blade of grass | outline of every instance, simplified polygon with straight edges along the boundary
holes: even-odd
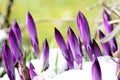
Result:
[[[109,41],[110,40],[114,37],[115,37],[115,36],[120,30],[120,23],[119,25],[115,27],[113,31],[108,35],[100,40],[100,42],[104,43]]]
[[[58,67],[57,69],[58,65],[58,51],[57,53],[55,63],[55,70],[54,70],[57,75],[58,72]]]

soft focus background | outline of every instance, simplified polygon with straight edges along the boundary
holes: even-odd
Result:
[[[9,19],[9,23],[12,24],[13,20],[16,19],[21,28],[22,32],[23,42],[25,45],[29,45],[30,44],[29,39],[28,33],[26,27],[26,12],[29,11],[32,15],[36,23],[38,34],[39,41],[39,45],[41,48],[44,38],[47,38],[51,47],[56,47],[56,43],[54,40],[54,27],[60,28],[59,29],[65,37],[65,41],[67,37],[67,30],[68,26],[71,26],[73,30],[74,30],[77,35],[79,35],[76,23],[76,17],[79,10],[83,12],[87,18],[90,26],[92,38],[94,35],[95,31],[96,23],[100,18],[102,15],[102,13],[103,7],[100,5],[98,0],[13,0],[13,5],[12,3],[11,10]],[[9,1],[10,0],[0,0],[0,21],[6,14],[7,8]],[[110,0],[109,2],[111,2]]]

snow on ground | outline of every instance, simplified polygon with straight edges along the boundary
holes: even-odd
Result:
[[[48,69],[44,72],[42,73],[40,72],[42,68],[42,57],[41,59],[31,60],[31,62],[35,68],[35,70],[39,76],[37,76],[33,79],[36,80],[42,80],[41,77],[41,76],[46,80],[92,80],[92,62],[85,62],[84,60],[82,70],[78,70],[77,67],[77,66],[76,64],[76,68],[68,71],[64,71],[67,69],[67,63],[62,55],[60,50],[58,49],[50,49],[50,54],[49,61],[50,65]],[[102,73],[102,80],[117,80],[116,77],[116,63],[108,56],[101,56],[103,57],[98,57],[98,58],[100,65]],[[58,72],[56,75],[55,70],[56,66],[55,68],[56,55],[58,54],[58,63],[57,68],[58,66],[57,70]],[[0,78],[0,80],[10,80],[6,77],[8,76],[6,75],[2,78]],[[20,80],[18,79],[19,77],[18,73],[17,72],[16,75],[17,73],[17,79],[15,80]]]

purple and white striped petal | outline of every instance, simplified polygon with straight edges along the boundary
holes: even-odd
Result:
[[[74,59],[78,65],[83,62],[81,60],[82,54],[82,50],[80,50],[81,48],[79,47],[81,47],[78,42],[78,40],[75,34],[71,28],[69,26],[68,31],[68,41],[70,45],[71,50],[73,54]]]
[[[86,46],[87,43],[90,43],[91,40],[90,35],[89,25],[87,21],[87,20],[83,14],[79,11],[77,17],[77,23],[80,34],[82,38],[82,40]]]
[[[103,12],[103,21],[105,28],[107,36],[108,35],[112,32],[113,28],[113,24],[109,24],[109,21],[111,21],[111,17],[110,16],[105,9]],[[117,43],[115,37],[113,38],[109,41],[110,47],[113,53],[114,52],[118,50],[118,48]]]
[[[106,55],[113,56],[109,45],[107,41],[106,43],[101,43],[102,47],[103,50]],[[105,36],[101,30],[98,31],[99,37],[99,39],[101,39],[105,37]]]
[[[80,34],[82,38],[82,40],[84,44],[86,50],[91,61],[93,60],[93,56],[92,58],[93,54],[92,56],[93,52],[91,46],[91,39],[90,32],[89,25],[87,21],[87,20],[83,14],[79,11],[77,17],[77,23]]]
[[[102,80],[102,75],[100,66],[99,62],[97,58],[95,58],[94,62],[93,60],[92,69],[92,80]]]
[[[14,65],[13,58],[10,50],[7,44],[7,42],[4,42],[2,46],[2,58],[5,69],[8,76],[10,80],[15,80],[15,76]]]
[[[67,44],[66,44],[68,52],[70,57],[68,61],[68,66],[69,70],[74,68],[74,60],[72,52],[68,41]]]
[[[12,28],[17,39],[19,44],[22,45],[22,40],[21,31],[19,26],[17,22],[16,21],[15,19],[12,26]]]
[[[31,43],[33,48],[34,48],[35,54],[36,52],[36,57],[40,56],[39,55],[39,45],[37,35],[36,27],[33,19],[30,13],[28,12],[26,16],[26,21],[29,34]]]
[[[14,61],[18,61],[23,62],[23,55],[19,45],[16,37],[13,30],[10,28],[9,35],[9,39],[10,49],[13,55]]]

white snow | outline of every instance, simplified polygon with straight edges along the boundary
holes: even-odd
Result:
[[[83,70],[75,70],[75,69],[64,72],[61,74],[54,77],[53,80],[92,80],[92,63],[90,62],[84,62],[83,65]],[[100,65],[102,73],[102,80],[117,80],[116,75],[116,64],[113,60],[112,61],[110,57],[106,56],[102,57],[100,57],[98,58]]]
[[[77,66],[76,64],[76,68],[68,71],[64,71],[67,69],[67,63],[62,55],[61,51],[58,49],[50,49],[50,54],[49,61],[50,65],[48,69],[45,71],[41,73],[40,70],[41,72],[42,67],[41,62],[42,64],[42,57],[41,59],[31,60],[32,63],[35,68],[36,73],[37,71],[38,76],[35,77],[34,80],[42,80],[41,77],[41,75],[44,79],[45,77],[45,80],[92,80],[92,62],[86,62],[83,60],[84,61],[83,64],[82,70],[78,70],[77,67]],[[103,57],[98,57],[98,58],[100,65],[102,73],[102,80],[117,80],[116,75],[116,63],[108,56],[101,56]],[[58,54],[58,67],[57,65],[58,74],[56,74],[54,70],[55,68],[55,63],[57,52]],[[6,75],[2,78],[0,78],[0,80],[10,80],[6,77],[8,76]],[[19,75],[17,73],[15,74]],[[16,79],[19,80],[18,78]],[[116,58],[115,60],[117,60]],[[16,76],[18,77],[20,76]]]
[[[0,41],[4,40],[5,38],[6,40],[8,36],[6,32],[5,31],[0,29],[0,35],[1,33],[0,37]]]

